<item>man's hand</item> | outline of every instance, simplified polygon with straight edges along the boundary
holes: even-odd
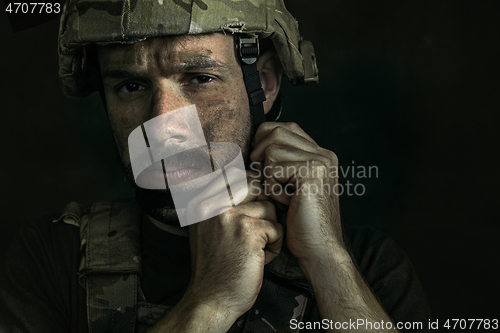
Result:
[[[334,153],[321,147],[295,123],[278,123],[268,122],[262,124],[257,130],[254,143],[255,147],[250,156],[252,162],[259,163],[264,176],[265,192],[273,200],[289,207],[287,217],[287,233],[286,238],[289,249],[298,260],[303,269],[311,268],[324,258],[327,253],[331,252],[347,254],[343,240],[340,220],[338,195],[336,195],[338,181],[337,174],[338,160]]]
[[[244,184],[251,187],[244,199],[239,205],[212,218],[189,226],[189,234],[191,250],[192,271],[191,280],[187,291],[180,303],[158,324],[152,332],[226,332],[236,320],[240,316],[250,309],[254,303],[262,285],[264,265],[271,261],[280,253],[283,237],[283,228],[277,221],[274,203],[264,196],[262,190],[256,191],[257,184]],[[188,214],[211,215],[211,211],[220,209],[220,198],[227,196],[226,182],[219,182],[220,186],[209,186],[188,204],[187,209]],[[241,193],[232,193],[235,203],[248,191],[242,191],[242,186],[235,186]],[[228,179],[236,176],[237,170],[229,169],[226,175]],[[248,176],[256,176],[249,171],[247,171]]]
[[[250,188],[247,196],[239,205],[213,218],[190,226],[189,232],[191,248],[192,264],[192,277],[190,287],[198,300],[202,302],[215,304],[218,308],[229,311],[238,317],[250,309],[255,301],[262,283],[264,265],[273,260],[280,252],[283,236],[282,226],[277,221],[275,207],[273,203],[261,193]],[[209,209],[217,204],[219,200],[217,194],[209,193],[205,198],[203,193],[189,205],[187,209]],[[225,187],[219,190],[221,195],[228,195]],[[231,176],[231,168],[227,174],[229,180]],[[238,194],[233,194],[233,198],[238,198]],[[212,187],[209,192],[215,192]]]
[[[323,318],[337,322],[344,322],[349,320],[366,319],[372,322],[390,322],[390,319],[360,275],[344,244],[340,219],[338,193],[338,161],[335,153],[322,148],[295,123],[268,123],[260,124],[254,139],[254,149],[250,156],[252,162],[258,164],[264,178],[265,193],[276,202],[278,207],[288,206],[286,225],[286,239],[289,249],[297,259],[308,280],[312,284],[320,312]],[[397,332],[397,330],[388,329],[383,332]]]

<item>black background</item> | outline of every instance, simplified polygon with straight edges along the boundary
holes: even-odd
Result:
[[[336,152],[343,166],[355,165],[378,166],[379,178],[350,180],[365,184],[366,194],[360,197],[341,197],[343,220],[348,224],[373,226],[382,229],[394,238],[407,253],[414,264],[436,319],[500,318],[499,257],[498,239],[500,232],[498,157],[499,65],[500,1],[429,1],[315,0],[311,1],[289,0],[286,5],[299,21],[302,35],[314,43],[318,57],[321,84],[313,87],[283,87],[284,113],[282,120],[298,122],[320,145]],[[0,165],[1,186],[0,258],[4,256],[10,240],[22,221],[50,211],[60,211],[69,200],[89,204],[94,201],[133,195],[123,177],[104,112],[97,94],[83,100],[67,99],[61,92],[57,74],[57,19],[32,28],[13,33],[5,13],[0,13],[1,87],[0,91],[1,125],[0,137],[2,157]]]

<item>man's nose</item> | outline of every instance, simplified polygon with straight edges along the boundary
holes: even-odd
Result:
[[[151,105],[151,119],[143,124],[150,146],[150,147],[157,146],[174,146],[184,149],[188,149],[206,145],[205,139],[196,108],[187,97],[183,95],[180,86],[166,79],[153,93]]]
[[[193,139],[188,119],[182,115],[182,112],[175,111],[192,104],[182,93],[179,87],[174,83],[169,80],[163,80],[155,90],[152,97],[151,106],[150,119],[147,123],[152,124],[147,132],[149,142],[151,140],[164,143],[168,141],[168,144],[180,144],[189,141]]]

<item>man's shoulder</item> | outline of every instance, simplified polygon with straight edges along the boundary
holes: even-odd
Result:
[[[64,218],[61,212],[53,212],[55,211],[42,214],[35,218],[29,219],[23,222],[14,236],[7,253],[5,259],[8,265],[18,262],[24,263],[35,262],[44,262],[53,265],[61,264],[61,261],[71,261],[78,255],[80,246],[80,232],[78,223],[65,223],[71,221],[68,217],[64,223]]]
[[[106,201],[99,201],[87,206],[74,202],[68,202],[62,211],[45,213],[35,218],[29,219],[22,224],[13,240],[12,246],[17,247],[21,246],[27,248],[43,247],[47,250],[56,251],[66,251],[72,248],[78,250],[80,247],[82,232],[90,220],[99,224],[112,218],[116,225],[121,220],[129,223],[136,222],[134,218],[130,219],[130,212],[137,212],[137,208],[134,200],[126,199],[128,200]]]
[[[14,240],[22,241],[28,244],[32,245],[40,243],[71,243],[72,240],[79,239],[79,225],[64,222],[61,213],[49,212],[32,219],[30,219],[24,222],[19,229],[17,237]]]
[[[381,252],[385,252],[387,251],[394,252],[400,256],[405,256],[404,252],[396,242],[386,233],[376,228],[370,227],[346,226],[344,230],[345,238],[352,253],[357,257],[370,257],[370,260],[375,260],[374,256]]]
[[[409,258],[400,246],[390,237],[382,231],[371,228],[347,227],[345,233],[352,255],[356,262],[363,277],[374,292],[388,313],[397,321],[408,321],[412,318],[429,319],[431,315],[425,295],[420,285],[417,275]]]
[[[83,319],[85,315],[85,291],[77,282],[77,274],[80,261],[80,229],[77,225],[60,221],[61,213],[50,212],[27,221],[21,226],[13,240],[0,268],[0,331],[13,331],[22,325],[23,331],[36,332],[56,332],[69,331],[69,327],[77,327],[76,320],[77,313]]]
[[[351,253],[364,276],[369,279],[374,278],[373,274],[382,275],[388,271],[392,271],[396,270],[403,271],[412,271],[413,268],[409,259],[403,249],[387,234],[377,229],[369,227],[353,227],[349,226],[345,228],[345,237]]]

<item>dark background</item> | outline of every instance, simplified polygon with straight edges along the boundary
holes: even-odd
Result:
[[[500,88],[499,69],[500,1],[435,1],[288,0],[288,9],[299,19],[302,35],[314,43],[318,57],[321,84],[313,87],[284,87],[284,120],[298,122],[319,144],[336,152],[343,166],[355,165],[378,166],[379,178],[350,180],[365,184],[366,194],[360,197],[343,195],[341,199],[343,219],[346,224],[373,226],[382,229],[394,238],[407,253],[414,264],[435,316],[440,319],[500,318],[499,255],[498,238],[500,234],[498,155],[498,100]],[[10,240],[22,221],[50,211],[60,211],[69,200],[89,204],[94,201],[133,195],[124,180],[105,115],[97,94],[83,100],[71,100],[62,95],[57,74],[57,19],[33,28],[13,33],[4,11],[0,16],[1,87],[0,91],[2,160],[0,164],[1,187],[0,258],[4,256]]]

